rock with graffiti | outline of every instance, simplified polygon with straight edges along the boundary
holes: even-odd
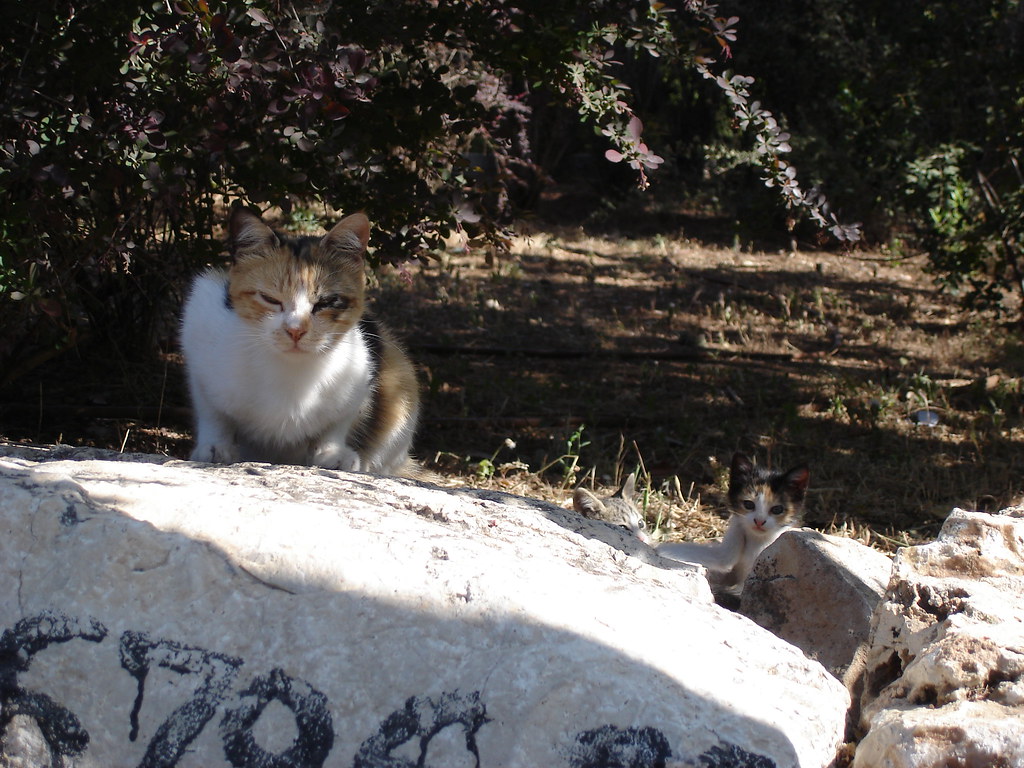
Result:
[[[818,767],[830,764],[842,739],[848,693],[816,662],[741,616],[716,606],[699,572],[663,562],[640,542],[607,526],[540,502],[319,469],[246,465],[212,467],[158,457],[117,457],[86,451],[0,446],[0,765],[215,768],[242,767],[566,766]]]

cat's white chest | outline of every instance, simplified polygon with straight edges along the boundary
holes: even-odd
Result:
[[[263,362],[254,361],[251,356],[240,359],[223,381],[234,380],[229,388],[218,385],[222,405],[245,429],[252,437],[268,444],[287,444],[309,439],[329,429],[352,410],[350,421],[369,392],[369,370],[365,352],[357,334],[354,330],[330,350],[311,360],[278,359],[283,355],[270,354],[271,359]]]

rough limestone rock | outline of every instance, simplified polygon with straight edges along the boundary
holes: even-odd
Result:
[[[582,766],[816,767],[829,765],[841,740],[849,695],[819,664],[751,622],[714,605],[704,577],[690,567],[673,567],[624,532],[546,504],[496,494],[453,492],[409,482],[317,469],[261,465],[207,466],[152,457],[121,461],[65,450],[44,451],[6,447],[0,464],[0,766],[132,766],[231,767]]]
[[[739,611],[817,660],[859,697],[858,685],[863,673],[864,645],[868,638],[873,612],[884,596],[892,569],[892,561],[886,555],[847,538],[831,536],[807,528],[785,532],[762,553],[744,584]]]
[[[1011,509],[999,515],[953,510],[935,543],[902,549],[896,555],[891,584],[873,619],[862,706],[862,725],[868,732],[856,750],[854,768],[926,768],[955,765],[1024,768],[1024,509]]]

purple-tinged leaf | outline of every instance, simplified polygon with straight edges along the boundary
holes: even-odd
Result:
[[[260,10],[256,8],[251,8],[247,11],[247,15],[266,29],[271,29],[273,25],[264,13]]]
[[[633,116],[630,120],[627,127],[627,133],[634,142],[639,141],[643,128],[643,123],[638,117]]]

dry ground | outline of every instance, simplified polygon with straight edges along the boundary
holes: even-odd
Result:
[[[962,312],[951,297],[937,293],[920,257],[893,260],[880,253],[757,252],[708,246],[667,235],[637,239],[589,236],[580,230],[527,230],[508,256],[497,260],[454,246],[440,262],[377,273],[376,312],[401,333],[421,370],[425,409],[416,451],[444,484],[494,487],[567,504],[575,483],[612,486],[628,471],[641,469],[648,522],[666,538],[708,538],[724,529],[720,500],[731,453],[741,449],[782,467],[807,460],[813,473],[806,522],[819,529],[843,533],[885,549],[932,537],[952,506],[1001,508],[1024,490],[1024,421],[1021,406],[1024,348],[1020,333],[990,314]],[[12,439],[94,445],[187,457],[189,420],[179,356],[169,352],[158,367],[68,357],[0,393],[0,434]],[[939,419],[934,427],[914,422],[924,408]]]

